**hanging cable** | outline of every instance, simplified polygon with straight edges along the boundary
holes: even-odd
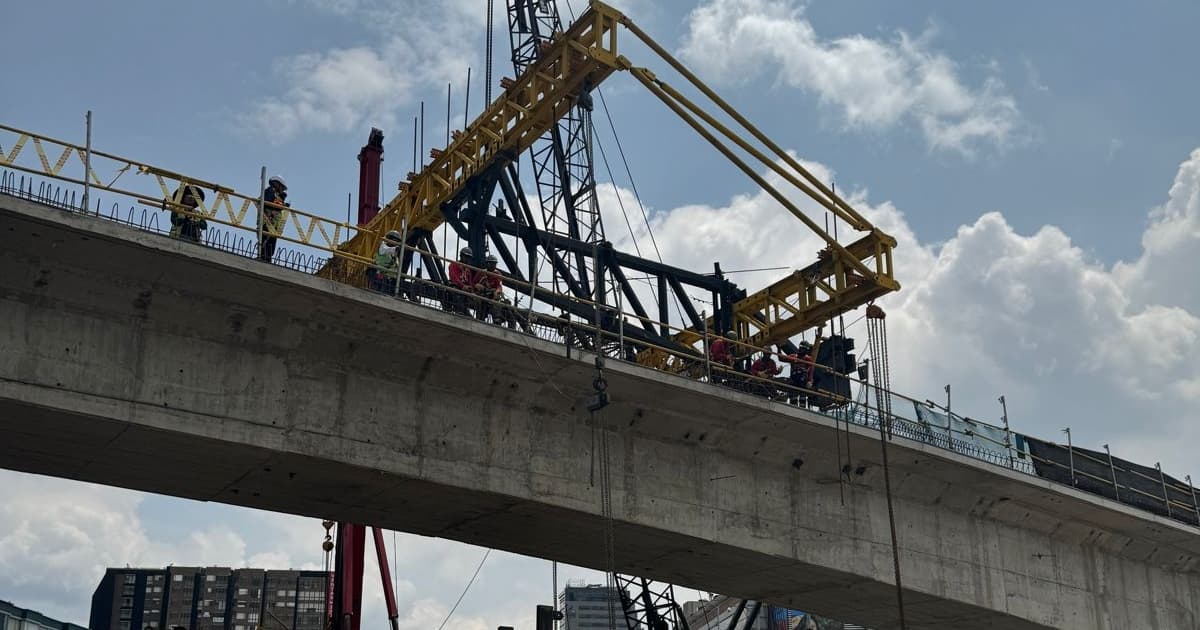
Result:
[[[648,220],[648,215],[642,202],[635,182],[616,129],[602,91],[598,87],[596,91],[600,97],[603,108],[615,141],[628,178],[630,182],[631,188],[639,207],[658,260],[662,263],[662,257]]]
[[[618,206],[621,211],[637,255],[642,258],[642,254],[640,246],[621,195],[618,190],[616,196]],[[616,190],[615,180],[602,143],[596,138],[595,146],[599,149],[603,164],[609,177],[609,181],[613,182],[614,190]],[[654,286],[649,276],[640,276],[639,280],[643,281],[650,290],[650,296],[657,308],[658,305],[658,298],[657,293],[653,290]],[[658,261],[661,263],[661,256]],[[632,281],[635,278],[628,278]]]
[[[868,333],[868,341],[873,357],[873,374],[875,378],[876,406],[879,417],[879,425],[881,452],[892,549],[894,574],[900,629],[907,630],[897,534],[895,520],[888,454],[888,442],[891,437],[890,421],[891,413],[890,377],[887,362],[885,312],[873,303],[867,307]]]
[[[491,549],[489,548],[482,557],[479,564],[454,605],[438,628],[438,630],[442,630],[450,619],[469,590],[478,575],[484,564],[490,554]]]

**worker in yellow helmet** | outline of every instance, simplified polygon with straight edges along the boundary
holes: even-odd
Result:
[[[162,208],[170,211],[170,219],[172,226],[169,233],[171,237],[198,243],[201,241],[202,234],[207,226],[206,221],[198,212],[199,203],[205,200],[204,191],[193,185],[189,184],[183,186],[174,193],[170,200],[164,199]]]
[[[284,208],[291,206],[286,202],[287,194],[287,185],[283,178],[277,175],[271,177],[263,194],[264,206],[261,213],[262,228],[262,237],[259,244],[259,254],[258,259],[265,262],[272,262],[278,237],[282,232],[284,226],[283,217]]]

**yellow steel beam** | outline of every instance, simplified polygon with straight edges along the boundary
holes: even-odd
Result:
[[[344,249],[357,257],[368,258],[379,245],[372,235],[405,228],[433,230],[443,223],[442,205],[462,190],[470,179],[480,173],[503,154],[518,155],[529,147],[573,107],[582,92],[592,89],[617,69],[616,30],[622,15],[607,5],[595,3],[564,33],[543,50],[540,59],[514,80],[495,101],[426,166],[409,181],[366,227],[367,232],[349,241]],[[362,276],[362,266],[340,259],[321,271],[322,275],[356,283]]]

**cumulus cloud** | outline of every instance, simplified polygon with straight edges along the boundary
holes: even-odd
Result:
[[[475,48],[462,43],[483,40],[485,15],[476,4],[465,0],[438,2],[367,0],[306,0],[305,5],[341,18],[361,22],[375,41],[370,45],[306,53],[276,61],[274,73],[279,90],[254,102],[237,117],[241,126],[278,141],[308,131],[342,131],[370,125],[396,128],[398,112],[420,100],[414,95],[444,91],[447,82],[464,80]],[[499,12],[498,22],[503,27],[503,13]]]
[[[1179,307],[1194,313],[1200,312],[1200,283],[1195,280],[1191,271],[1195,268],[1194,254],[1200,238],[1200,149],[1196,149],[1181,167],[1170,190],[1166,203],[1152,210],[1149,216],[1149,224],[1142,236],[1143,256],[1135,261],[1118,265],[1115,271],[1123,287],[1137,304],[1160,304]]]
[[[241,534],[216,521],[187,532],[180,540],[169,540],[147,532],[138,514],[144,495],[133,491],[10,472],[0,472],[0,593],[26,607],[86,625],[91,594],[107,567],[189,565],[249,566],[251,560],[286,561],[287,553],[275,550],[247,560],[247,543]]]
[[[1061,439],[1060,429],[1071,426],[1078,444],[1093,448],[1110,441],[1116,454],[1148,464],[1160,461],[1174,474],[1195,473],[1194,443],[1200,438],[1194,411],[1200,403],[1200,364],[1192,359],[1200,353],[1200,292],[1185,258],[1200,242],[1200,154],[1199,150],[1180,166],[1166,204],[1150,213],[1150,224],[1143,237],[1144,252],[1137,260],[1108,267],[1091,258],[1060,229],[1048,225],[1031,234],[1018,234],[999,212],[986,213],[942,244],[922,242],[893,203],[872,201],[866,190],[851,191],[847,199],[877,226],[896,237],[895,266],[904,290],[880,301],[887,310],[893,379],[896,389],[920,399],[941,397],[944,383],[953,385],[956,411],[984,420],[999,421],[998,395],[1005,394],[1014,428],[1047,439]],[[691,205],[652,214],[651,225],[665,260],[685,268],[707,269],[718,260],[726,270],[781,266],[792,270],[812,262],[821,243],[765,192],[736,196],[723,206]],[[645,226],[635,226],[631,237],[617,209],[616,196],[621,195],[627,208],[635,205],[631,192],[608,185],[599,190],[609,236],[620,248],[653,252]],[[735,275],[738,284],[756,290],[783,275],[783,271]],[[833,174],[821,164],[805,163],[821,180],[830,181]],[[797,193],[792,199],[812,213],[817,206]],[[851,334],[866,335],[861,325]]]
[[[944,54],[931,48],[931,33],[916,38],[900,30],[891,40],[855,35],[831,39],[822,38],[805,17],[802,7],[792,0],[708,0],[690,13],[680,54],[706,76],[736,86],[773,71],[779,83],[814,93],[821,103],[839,112],[847,127],[854,129],[883,129],[906,123],[918,128],[931,148],[969,154],[981,146],[1005,147],[1017,140],[1022,121],[1015,101],[999,78],[991,75],[973,88],[960,79],[958,65]]]
[[[86,625],[93,591],[107,567],[159,567],[173,565],[316,569],[324,567],[319,546],[324,531],[319,520],[216,504],[190,504],[186,512],[194,521],[173,523],[170,531],[156,531],[147,526],[144,509],[161,509],[164,501],[184,503],[176,499],[154,499],[155,506],[148,508],[147,495],[139,492],[0,470],[0,597],[60,619]],[[398,570],[394,574],[402,628],[427,628],[439,624],[450,611],[485,550],[450,541],[413,535],[384,533],[389,555]],[[532,627],[534,604],[548,602],[548,562],[494,551],[453,618],[453,625],[478,630],[504,625]],[[387,628],[385,603],[372,548],[368,544],[364,602],[364,627]],[[560,565],[562,579],[595,575],[587,571]]]

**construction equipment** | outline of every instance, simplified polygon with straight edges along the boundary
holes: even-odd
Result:
[[[357,285],[363,283],[365,264],[377,246],[376,236],[395,229],[407,234],[406,245],[435,253],[432,231],[448,224],[481,258],[489,242],[503,262],[505,281],[539,301],[617,334],[625,314],[613,318],[610,285],[623,295],[633,326],[623,329],[623,336],[638,347],[639,361],[663,369],[683,369],[674,356],[682,352],[697,354],[703,331],[736,330],[749,348],[789,343],[788,339],[899,288],[891,266],[895,239],[882,232],[753,125],[619,11],[597,1],[564,32],[536,42],[538,54],[515,79],[502,79],[503,92],[464,131],[454,132],[449,147],[431,152],[432,161],[399,186],[400,190],[320,274]],[[583,233],[540,228],[519,187],[514,165],[519,156],[553,131],[573,110],[589,116],[592,91],[618,70],[629,73],[825,243],[813,262],[750,296],[722,276],[719,266],[710,276],[615,251],[607,241],[585,240]],[[623,30],[634,35],[738,127],[742,136],[646,68],[636,66],[618,52],[618,34]],[[797,189],[862,236],[843,246],[756,168]],[[538,257],[546,259],[573,299],[539,286],[527,289],[529,280],[537,278]],[[629,279],[644,275],[657,289],[658,315],[652,318]],[[703,318],[688,294],[689,289],[712,295],[713,314]],[[668,327],[668,296],[677,300],[686,320],[678,331]],[[527,265],[520,264],[503,237],[513,237],[526,248]],[[494,211],[489,205],[498,188],[507,202]],[[570,264],[566,258],[588,259],[587,264]]]

